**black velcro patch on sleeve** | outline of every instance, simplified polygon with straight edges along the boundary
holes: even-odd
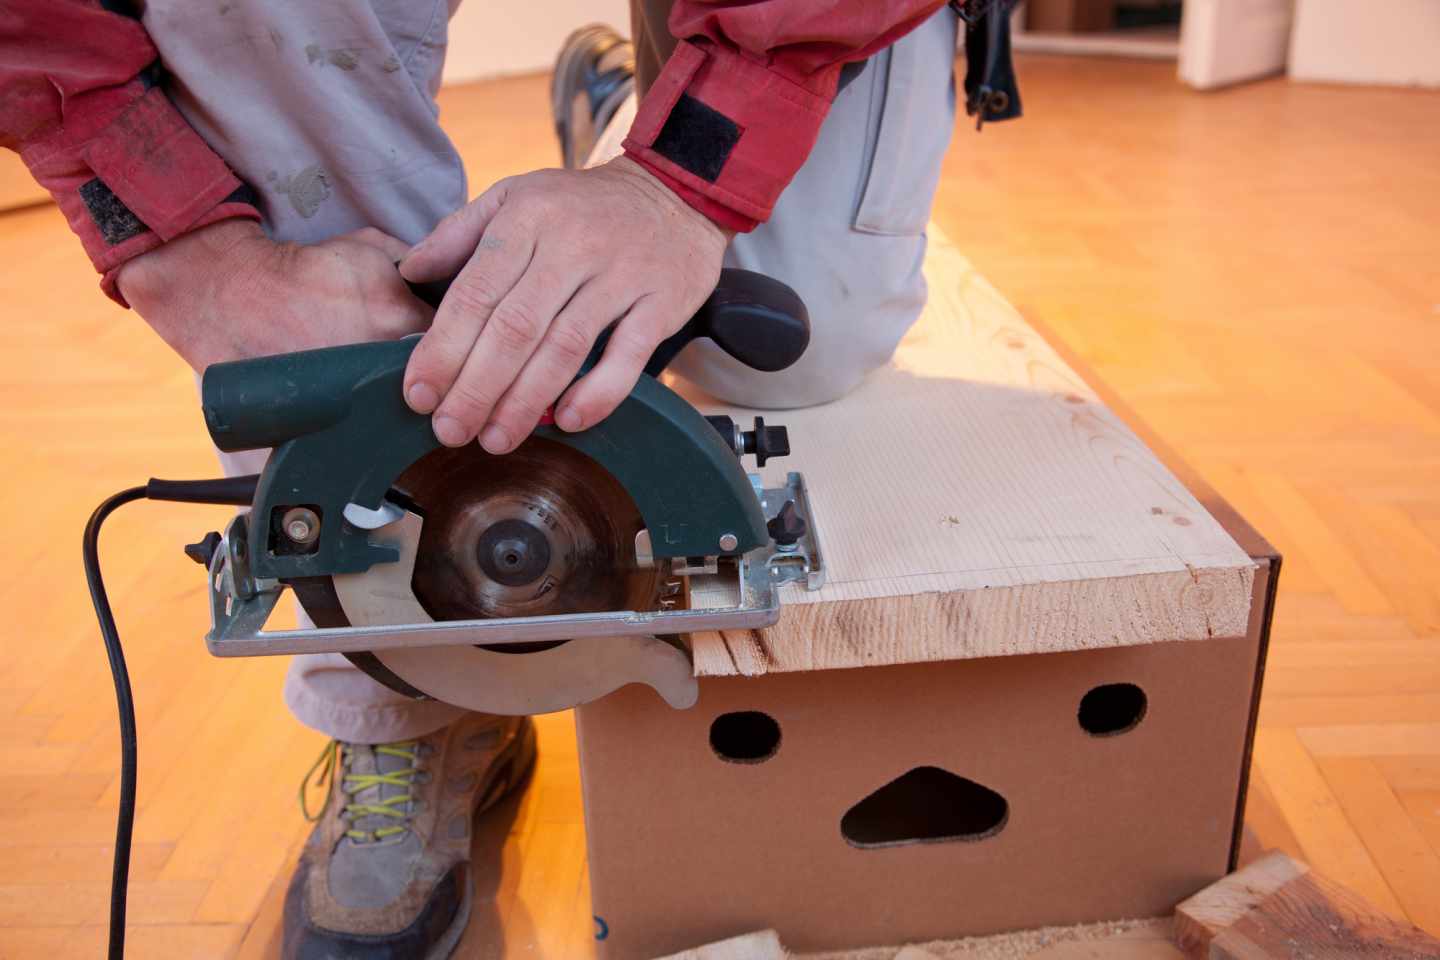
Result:
[[[709,182],[715,182],[740,136],[740,128],[733,120],[687,94],[682,94],[671,111],[653,145],[655,151],[695,175]]]
[[[95,178],[79,186],[80,196],[106,243],[113,246],[123,242],[149,229],[101,179]]]
[[[242,182],[241,185],[224,198],[221,203],[244,203],[259,209],[259,197],[257,192],[247,184]]]

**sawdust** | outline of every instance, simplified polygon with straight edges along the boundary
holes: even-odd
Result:
[[[900,947],[879,947],[845,951],[792,955],[793,960],[1023,960],[1051,946],[1071,941],[1097,941],[1111,938],[1138,939],[1153,937],[1168,939],[1171,920],[1167,919],[1123,920],[1063,927],[1045,927],[992,936],[930,942]]]

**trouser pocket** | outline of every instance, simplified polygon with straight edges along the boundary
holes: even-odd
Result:
[[[947,6],[892,46],[878,53],[855,82],[869,84],[870,106],[865,153],[869,166],[852,225],[858,231],[884,235],[914,235],[924,232],[954,122],[956,105],[954,67],[958,25],[958,16]]]

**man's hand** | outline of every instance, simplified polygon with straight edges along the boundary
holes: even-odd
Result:
[[[728,235],[630,159],[623,157],[583,171],[545,170],[503,180],[445,220],[401,262],[401,274],[413,281],[433,281],[457,274],[429,330],[416,347],[405,374],[405,397],[414,411],[433,414],[433,429],[442,443],[458,447],[477,437],[490,453],[510,452],[530,434],[544,411],[565,391],[555,408],[555,423],[567,432],[587,428],[607,416],[631,390],[656,345],[682,326],[716,286]],[[618,320],[600,363],[566,391],[600,333]]]
[[[426,329],[432,310],[409,293],[394,264],[408,249],[404,242],[370,228],[311,245],[273,243],[252,221],[226,220],[187,234],[126,263],[117,279],[121,294],[197,372],[214,362],[347,343],[391,339]]]

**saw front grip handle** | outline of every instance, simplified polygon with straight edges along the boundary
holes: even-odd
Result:
[[[644,371],[655,377],[692,341],[708,337],[739,363],[763,372],[779,372],[796,363],[807,349],[811,333],[808,312],[801,298],[789,286],[773,278],[747,270],[723,268],[715,290],[681,329],[658,345]],[[424,283],[407,283],[414,296],[437,308],[453,280],[449,279]],[[586,364],[587,369],[598,361],[611,332],[608,328],[598,339]]]
[[[808,347],[810,336],[809,312],[796,292],[779,280],[747,270],[727,268],[722,270],[716,289],[679,331],[659,344],[645,367],[645,372],[655,376],[665,369],[678,354],[695,339],[709,338],[734,359],[758,371],[778,373],[798,361]]]

